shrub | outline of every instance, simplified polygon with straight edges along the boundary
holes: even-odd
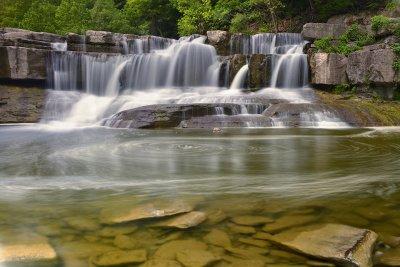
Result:
[[[371,21],[372,25],[372,29],[375,31],[377,31],[386,28],[390,25],[390,20],[389,18],[382,15],[377,15],[379,16],[374,16]]]
[[[333,90],[334,93],[337,94],[342,94],[346,92],[355,92],[356,88],[351,86],[352,85],[346,84],[339,84],[341,85],[336,85]]]
[[[396,60],[393,65],[393,67],[396,71],[400,71],[400,59],[396,59]]]

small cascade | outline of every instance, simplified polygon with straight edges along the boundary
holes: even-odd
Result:
[[[240,69],[234,78],[231,85],[230,89],[243,89],[245,84],[249,69],[248,63]]]

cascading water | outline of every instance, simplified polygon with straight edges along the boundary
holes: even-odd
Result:
[[[267,111],[272,102],[299,103],[311,103],[313,99],[312,91],[308,88],[308,70],[307,57],[303,52],[303,47],[306,43],[299,34],[281,33],[283,34],[260,34],[231,39],[231,52],[239,52],[247,55],[258,54],[271,55],[271,68],[270,87],[254,93],[246,93],[242,92],[249,77],[249,64],[244,65],[238,72],[229,86],[229,78],[230,66],[229,61],[220,61],[213,46],[205,44],[206,36],[195,35],[177,40],[148,36],[129,40],[125,37],[120,40],[124,55],[64,51],[65,44],[55,44],[48,69],[49,85],[53,89],[48,98],[43,121],[62,121],[80,125],[96,124],[120,111],[146,105],[173,103],[179,104],[212,103],[239,104],[240,109],[230,115],[239,116],[260,116]],[[304,118],[312,118],[313,124],[308,122],[301,126],[319,126],[318,121],[338,121],[335,116],[327,119],[326,112],[322,112],[315,116],[313,110],[310,116],[302,114]],[[286,119],[278,116],[271,119],[272,126],[291,126],[285,123]],[[225,116],[223,109],[216,107],[215,116]],[[263,126],[256,123],[247,126]]]

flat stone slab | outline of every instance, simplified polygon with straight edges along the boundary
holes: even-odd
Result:
[[[180,215],[175,216],[172,218],[160,222],[153,225],[154,226],[158,227],[175,228],[182,229],[186,229],[197,226],[198,225],[205,221],[207,218],[206,213],[197,211],[193,211],[188,213]]]
[[[317,220],[318,218],[317,216],[309,215],[289,215],[278,218],[274,223],[269,223],[264,226],[262,230],[269,233],[273,233],[281,231],[292,227],[304,225],[312,222]]]
[[[345,225],[335,224],[325,224],[323,225],[316,225],[292,229],[273,236],[272,241],[287,248],[310,256],[344,265],[363,267],[367,267],[372,266],[372,251],[375,243],[378,237],[376,233],[369,230],[357,228]]]
[[[181,267],[182,265],[178,262],[174,260],[168,260],[156,259],[152,259],[148,261],[147,261],[139,266],[141,267]]]
[[[192,206],[186,203],[178,201],[168,202],[149,203],[135,206],[131,208],[120,211],[115,212],[111,210],[107,210],[102,212],[101,217],[101,221],[106,224],[114,224],[123,223],[127,222],[153,218],[160,218],[177,214],[189,212],[193,210]]]
[[[258,216],[244,215],[245,216],[240,216],[234,217],[230,220],[233,222],[240,225],[253,226],[261,225],[274,222],[275,221],[271,218],[262,216]]]
[[[247,226],[237,225],[233,223],[229,223],[231,224],[228,224],[228,227],[232,232],[240,234],[254,234],[256,233],[256,229],[255,228],[251,226]]]
[[[119,250],[107,252],[101,255],[93,257],[91,260],[91,262],[98,266],[120,266],[125,265],[145,262],[147,259],[147,254],[146,250],[142,249],[138,250],[122,251],[119,251]]]
[[[54,261],[58,257],[55,251],[48,243],[44,242],[42,243],[19,244],[0,245],[0,265],[5,264],[31,263],[38,262]]]
[[[231,241],[229,235],[225,232],[221,230],[217,229],[212,229],[208,234],[203,237],[204,241],[212,245],[223,247],[231,247]]]

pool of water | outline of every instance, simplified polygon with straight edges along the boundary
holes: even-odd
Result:
[[[47,238],[59,256],[58,266],[87,266],[94,254],[114,249],[145,249],[150,260],[162,245],[173,240],[195,239],[205,243],[204,236],[213,229],[220,229],[228,234],[234,247],[251,250],[257,247],[242,241],[255,233],[239,233],[231,219],[243,215],[262,215],[276,220],[282,217],[308,218],[304,223],[325,222],[340,223],[374,230],[382,237],[400,235],[400,130],[395,128],[367,129],[226,129],[221,133],[213,133],[209,130],[164,130],[156,131],[113,129],[99,127],[71,128],[67,129],[43,125],[0,126],[0,245],[16,237],[24,239],[25,233],[34,233]],[[117,211],[143,204],[170,201],[182,201],[207,214],[208,219],[198,226],[185,230],[175,230],[153,227],[154,220],[143,220],[126,224],[133,231],[124,234],[133,244],[124,246],[113,235],[105,236],[101,216],[108,210]],[[309,264],[309,259],[284,252],[270,244],[266,250],[257,252],[265,263],[285,266]],[[239,256],[210,245],[209,249],[226,257],[218,266],[229,266]],[[262,232],[262,226],[253,226],[254,232]]]

